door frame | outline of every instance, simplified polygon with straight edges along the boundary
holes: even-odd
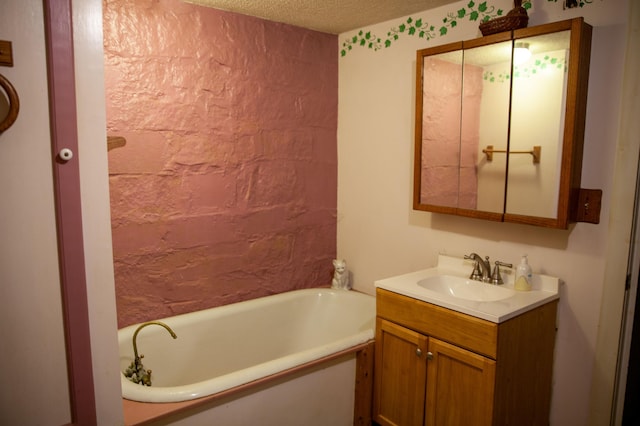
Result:
[[[626,142],[624,154],[629,158],[619,169],[628,171],[634,161],[635,165],[635,180],[634,203],[630,224],[626,270],[626,280],[621,310],[620,331],[618,338],[617,357],[609,422],[610,425],[621,425],[623,419],[631,349],[635,316],[640,315],[640,306],[636,302],[638,297],[640,274],[640,159],[637,155],[639,146],[640,124],[637,120],[637,115],[640,110],[640,100],[634,90],[640,80],[638,73],[640,69],[640,55],[635,47],[640,39],[640,5],[633,1],[628,4],[629,11],[627,25],[627,45],[625,57],[625,74],[623,78],[623,98],[621,112],[621,139]]]
[[[44,0],[44,19],[47,66],[54,190],[60,271],[60,281],[62,298],[67,357],[71,419],[71,425],[97,425],[96,407],[91,349],[82,224],[75,84],[73,30],[71,0]],[[73,157],[65,161],[58,154],[64,148],[71,150]]]

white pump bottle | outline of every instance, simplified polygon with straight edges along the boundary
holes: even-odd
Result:
[[[531,290],[532,271],[528,261],[527,255],[523,255],[519,264],[516,269],[515,282],[514,286],[516,290],[523,291],[527,291]]]

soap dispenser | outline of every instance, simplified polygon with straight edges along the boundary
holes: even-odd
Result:
[[[516,290],[525,291],[531,290],[532,271],[530,266],[528,263],[527,255],[523,255],[519,264],[516,269],[515,282],[514,286]]]

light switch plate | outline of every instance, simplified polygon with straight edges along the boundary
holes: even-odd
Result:
[[[600,220],[600,215],[602,194],[602,190],[586,189],[580,187],[578,198],[578,204],[576,207],[576,221],[589,223],[598,224]]]

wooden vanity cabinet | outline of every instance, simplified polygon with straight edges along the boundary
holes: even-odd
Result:
[[[549,421],[553,357],[557,301],[551,302],[499,324],[477,318],[381,289],[377,289],[377,313],[373,419],[380,425],[414,426],[491,425],[546,425]]]

